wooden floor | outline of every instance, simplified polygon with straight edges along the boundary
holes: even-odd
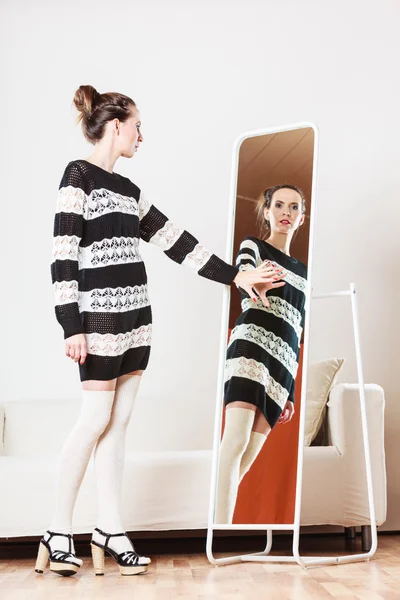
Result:
[[[47,571],[42,575],[35,573],[33,559],[4,560],[0,562],[0,600],[43,600],[48,598],[54,600],[112,600],[116,599],[153,600],[328,600],[336,599],[351,600],[400,600],[400,535],[385,535],[378,538],[378,549],[372,560],[332,566],[317,566],[304,570],[296,564],[278,563],[245,563],[215,567],[210,564],[204,554],[176,555],[164,555],[152,557],[152,562],[146,575],[128,577],[120,576],[115,562],[110,558],[106,559],[106,576],[94,577],[90,557],[83,558],[84,563],[77,575],[65,578]]]

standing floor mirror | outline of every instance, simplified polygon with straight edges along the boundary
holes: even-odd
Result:
[[[301,557],[299,551],[300,519],[305,432],[307,378],[312,285],[311,281],[316,204],[315,196],[319,131],[313,123],[301,123],[271,129],[248,132],[238,139],[234,147],[226,258],[242,271],[260,270],[269,278],[246,289],[225,289],[223,303],[210,502],[207,539],[207,557],[215,565],[249,561],[297,562],[301,566],[352,561],[372,555],[377,548],[364,392],[358,334],[355,289],[353,283],[348,292],[320,295],[313,298],[349,295],[352,300],[368,493],[373,539],[370,554],[336,557]],[[266,546],[263,552],[218,558],[212,553],[215,530],[266,531]],[[293,556],[270,555],[274,530],[293,532]]]

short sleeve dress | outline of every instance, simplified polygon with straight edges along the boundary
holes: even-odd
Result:
[[[260,409],[273,429],[288,399],[294,403],[295,380],[299,360],[301,335],[304,326],[307,285],[307,266],[295,258],[287,255],[267,242],[254,237],[247,237],[240,246],[235,265],[241,270],[254,269],[265,260],[269,260],[273,266],[283,267],[286,271],[285,285],[267,292],[270,308],[265,307],[260,298],[255,302],[241,289],[241,304],[242,310],[231,333],[226,356],[224,386],[224,405],[237,401],[252,403]]]
[[[53,234],[53,259],[51,265],[51,275],[55,298],[55,314],[64,331],[64,339],[79,333],[85,333],[88,355],[83,365],[79,364],[80,380],[109,380],[136,370],[145,370],[149,360],[152,331],[152,312],[148,293],[146,269],[140,254],[140,240],[156,244],[170,259],[194,269],[201,276],[225,284],[231,284],[240,269],[226,263],[201,245],[195,237],[169,220],[165,215],[146,199],[141,190],[128,178],[114,172],[109,172],[83,159],[68,162],[59,184]]]

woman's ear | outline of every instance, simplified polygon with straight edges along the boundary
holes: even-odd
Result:
[[[269,220],[269,210],[266,206],[264,209],[264,218],[265,220]]]
[[[305,215],[304,212],[300,220],[299,225],[299,226],[303,225],[303,224],[305,220]]]
[[[115,118],[113,121],[113,127],[112,127],[115,132],[119,135],[120,131],[120,123],[119,119]]]

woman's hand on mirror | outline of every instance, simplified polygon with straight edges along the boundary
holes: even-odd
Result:
[[[290,421],[293,416],[294,412],[294,405],[292,401],[288,400],[285,405],[279,418],[277,422],[280,423],[286,423]]]
[[[255,301],[257,300],[256,296],[259,296],[264,304],[269,307],[268,299],[266,299],[265,292],[276,287],[280,287],[285,284],[284,282],[276,283],[276,280],[285,276],[284,270],[280,267],[271,265],[269,261],[265,261],[256,268],[246,271],[239,271],[234,280],[237,287],[241,288]],[[260,286],[261,294],[258,290]],[[257,291],[253,290],[256,286]]]
[[[266,294],[269,290],[281,287],[285,285],[285,282],[278,282],[272,281],[274,282],[253,285],[253,289],[260,298],[264,305],[268,308],[271,308]],[[285,277],[286,273],[278,277],[280,278]]]
[[[276,281],[286,276],[287,272],[282,267],[271,265],[270,261],[264,261],[259,267],[243,273],[249,274],[251,273],[255,277],[261,276],[262,280],[252,281],[248,290],[244,285],[240,285],[250,296],[255,301],[257,300],[256,296],[258,296],[266,307],[270,308],[269,302],[266,296],[267,291],[283,286],[286,283]],[[235,278],[235,284],[237,278]]]
[[[77,363],[79,359],[81,365],[85,362],[87,354],[87,347],[85,335],[81,333],[71,336],[65,340],[66,344],[65,350],[66,356],[72,359]]]

